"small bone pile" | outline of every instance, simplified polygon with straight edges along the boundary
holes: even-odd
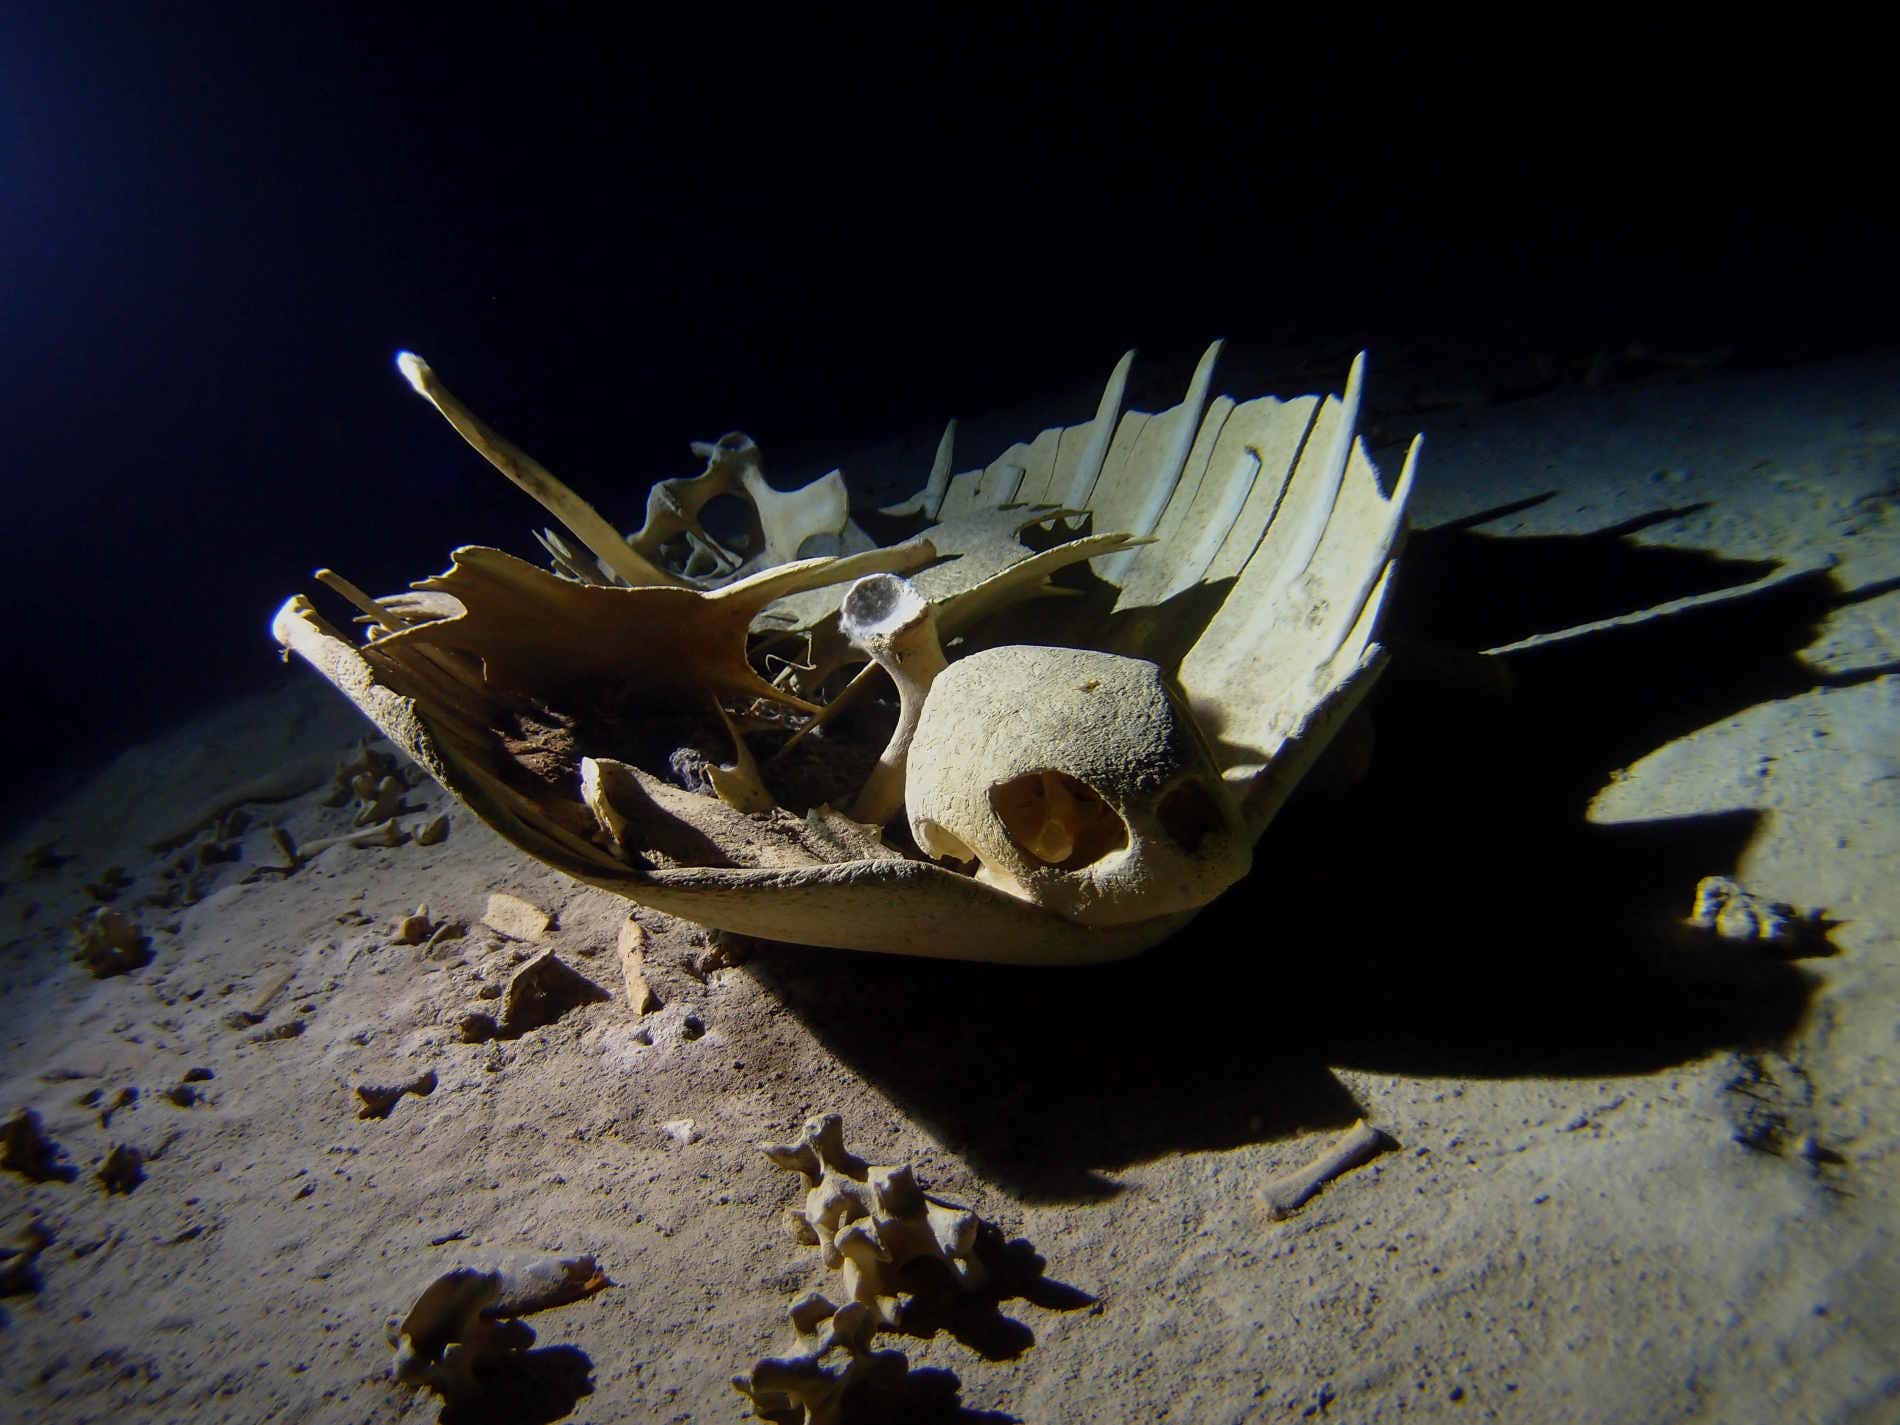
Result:
[[[827,1267],[841,1272],[843,1303],[837,1304],[815,1290],[799,1298],[789,1310],[799,1347],[789,1354],[762,1359],[748,1375],[735,1377],[732,1384],[752,1401],[759,1417],[801,1419],[810,1425],[837,1421],[846,1387],[880,1362],[902,1363],[901,1352],[871,1352],[870,1339],[878,1329],[895,1329],[902,1307],[894,1275],[909,1263],[929,1257],[943,1263],[961,1288],[980,1286],[985,1274],[974,1253],[981,1222],[973,1212],[921,1191],[909,1166],[874,1166],[845,1149],[841,1116],[830,1114],[810,1119],[793,1144],[760,1146],[773,1164],[801,1175],[807,1189],[803,1206],[787,1211],[787,1223],[798,1242],[819,1247]]]

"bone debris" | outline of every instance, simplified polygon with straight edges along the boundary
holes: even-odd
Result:
[[[100,906],[87,913],[74,925],[73,957],[97,980],[125,973],[143,966],[151,960],[150,941],[131,918],[110,907]]]
[[[1711,933],[1725,942],[1785,946],[1795,943],[1808,922],[1794,906],[1750,892],[1732,879],[1712,875],[1698,882],[1688,922],[1692,928]]]
[[[643,1016],[661,1007],[662,1002],[646,981],[644,971],[644,954],[647,941],[646,932],[637,920],[630,917],[622,923],[617,936],[617,949],[630,1007],[636,1016]]]
[[[1289,1217],[1330,1182],[1397,1144],[1382,1130],[1367,1124],[1362,1118],[1330,1148],[1308,1165],[1272,1181],[1262,1190],[1261,1197],[1270,1217],[1277,1221]]]
[[[401,1384],[433,1388],[451,1404],[469,1399],[476,1388],[476,1372],[487,1362],[520,1351],[503,1326],[510,1320],[584,1299],[612,1285],[592,1256],[514,1252],[472,1257],[439,1274],[424,1287],[407,1312],[389,1318],[385,1332],[393,1351],[392,1376]]]
[[[513,939],[532,942],[544,940],[554,923],[550,912],[524,899],[511,894],[497,892],[489,896],[482,918],[483,924]]]

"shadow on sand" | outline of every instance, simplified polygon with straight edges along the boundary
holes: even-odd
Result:
[[[1729,600],[1509,654],[1479,657],[1477,650],[1757,580],[1773,567],[1630,543],[1627,535],[1665,515],[1585,536],[1501,540],[1452,526],[1413,534],[1385,636],[1394,656],[1355,734],[1342,737],[1258,845],[1253,874],[1169,943],[1119,966],[1038,971],[773,946],[750,969],[833,1050],[988,1176],[1026,1199],[1082,1199],[1115,1191],[1103,1173],[1171,1151],[1220,1148],[1350,1121],[1362,1112],[1329,1065],[1424,1075],[1589,1075],[1653,1070],[1722,1048],[1772,1044],[1796,1027],[1811,982],[1787,958],[1688,941],[1679,927],[1701,876],[1732,873],[1760,822],[1752,809],[1614,827],[1589,824],[1585,808],[1614,772],[1670,741],[1760,703],[1880,674],[1820,675],[1799,658],[1829,612],[1851,600],[1825,572]]]

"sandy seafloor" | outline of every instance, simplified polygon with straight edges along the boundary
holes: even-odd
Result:
[[[1456,1419],[1633,1421],[1900,1421],[1900,943],[1900,358],[1860,357],[1780,369],[1661,372],[1501,402],[1397,401],[1368,431],[1387,476],[1412,425],[1427,431],[1404,578],[1391,605],[1392,666],[1373,699],[1369,771],[1331,762],[1261,842],[1254,877],[1167,946],[1108,970],[1028,973],[764,945],[709,973],[694,928],[642,911],[655,1012],[633,1015],[614,948],[626,905],[521,858],[427,781],[411,790],[405,828],[447,811],[445,842],[327,851],[291,875],[259,869],[272,825],[302,842],[348,829],[352,811],[324,801],[365,722],[308,668],[130,753],[6,839],[0,917],[0,1114],[36,1110],[72,1180],[0,1173],[0,1234],[51,1237],[0,1304],[0,1419],[326,1422],[436,1418],[440,1401],[392,1383],[383,1322],[439,1270],[493,1248],[593,1253],[613,1287],[531,1319],[537,1346],[451,1419],[724,1422],[748,1415],[728,1378],[789,1343],[786,1304],[830,1276],[782,1227],[798,1184],[758,1153],[818,1112],[841,1113],[850,1145],[994,1223],[991,1292],[963,1300],[926,1276],[899,1346],[912,1374],[858,1396],[846,1418],[1057,1422]],[[526,956],[546,946],[613,993],[514,1040],[462,1043],[455,1028]],[[1728,943],[1683,929],[1697,880],[1720,873],[1805,915],[1793,946]],[[130,881],[115,897],[153,942],[149,966],[95,982],[71,961],[66,929],[113,865]],[[1365,1117],[1397,1145],[1276,1222],[1259,1194]],[[221,850],[154,853],[150,843],[246,778],[294,768],[309,792],[247,807]],[[1065,406],[965,426],[962,467],[1047,424],[1087,419],[1090,393]],[[515,942],[478,923],[495,890],[554,912],[545,946]],[[420,904],[469,932],[427,948],[392,944],[396,922]],[[366,1120],[354,1090],[428,1072],[437,1087]],[[94,1174],[116,1144],[143,1152],[143,1181],[108,1194]],[[1336,390],[1344,365],[1257,387],[1230,377],[1218,390]],[[447,528],[416,532],[419,576],[459,541]],[[894,444],[921,480],[931,434]],[[1767,579],[1753,596],[1697,606],[1712,590]],[[1481,654],[1594,622],[1595,632]]]

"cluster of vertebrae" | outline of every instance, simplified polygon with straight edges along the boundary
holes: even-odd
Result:
[[[732,1382],[763,1418],[802,1417],[810,1425],[836,1422],[848,1386],[879,1365],[898,1373],[906,1368],[901,1352],[872,1350],[875,1332],[900,1326],[903,1300],[896,1276],[912,1263],[928,1260],[941,1264],[956,1290],[981,1286],[985,1273],[975,1253],[982,1222],[972,1211],[922,1191],[910,1166],[873,1166],[844,1147],[842,1117],[833,1113],[810,1119],[792,1144],[759,1146],[773,1163],[802,1177],[807,1190],[802,1204],[787,1211],[788,1226],[800,1244],[819,1247],[824,1266],[839,1273],[838,1301],[817,1290],[801,1295],[788,1311],[798,1343],[793,1351],[764,1359]]]

